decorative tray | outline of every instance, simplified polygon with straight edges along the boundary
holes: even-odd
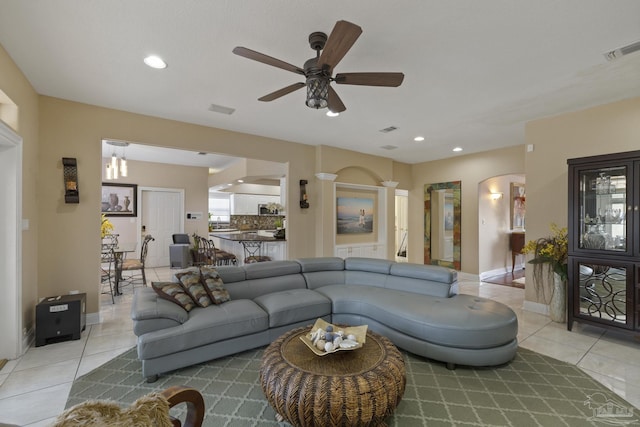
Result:
[[[300,338],[306,346],[310,348],[316,355],[323,356],[341,351],[348,351],[357,349],[362,347],[366,340],[366,335],[368,327],[367,325],[348,327],[336,326],[326,322],[322,319],[317,319],[311,329],[307,334],[300,336]],[[325,347],[329,341],[325,339],[328,331],[331,335],[331,346]],[[318,341],[324,341],[323,348],[319,349]],[[335,339],[340,336],[339,340]]]

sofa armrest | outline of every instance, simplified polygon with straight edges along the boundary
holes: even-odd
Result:
[[[138,336],[151,331],[176,326],[184,323],[189,319],[189,315],[183,308],[176,304],[161,298],[151,288],[137,288],[132,302],[131,317],[134,323],[134,333]]]

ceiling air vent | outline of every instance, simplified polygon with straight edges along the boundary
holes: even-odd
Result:
[[[640,41],[638,41],[633,43],[619,48],[608,52],[604,53],[605,58],[609,61],[615,60],[632,53],[636,52],[640,50]]]
[[[385,145],[380,147],[383,149],[388,150],[393,150],[398,148],[398,146],[390,145]]]
[[[235,109],[233,108],[223,106],[214,104],[210,104],[209,111],[230,115],[235,112]]]
[[[390,126],[386,128],[380,130],[380,132],[384,133],[388,133],[397,130],[398,128],[394,126]]]

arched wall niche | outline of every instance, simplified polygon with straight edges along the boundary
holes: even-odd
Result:
[[[380,186],[383,180],[379,175],[367,168],[359,166],[349,166],[336,171],[335,174],[338,175],[335,181],[338,182],[355,184],[373,186]]]

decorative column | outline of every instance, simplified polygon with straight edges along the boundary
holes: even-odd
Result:
[[[386,188],[385,194],[386,202],[385,204],[386,208],[386,234],[385,239],[387,243],[386,246],[386,258],[390,260],[394,260],[396,255],[395,242],[395,189],[399,183],[399,182],[389,180],[385,180],[380,183]]]
[[[319,181],[318,191],[319,201],[317,205],[316,240],[316,256],[334,256],[335,232],[335,200],[334,202],[335,194],[334,182],[337,177],[337,174],[327,173],[316,173],[315,175]]]

